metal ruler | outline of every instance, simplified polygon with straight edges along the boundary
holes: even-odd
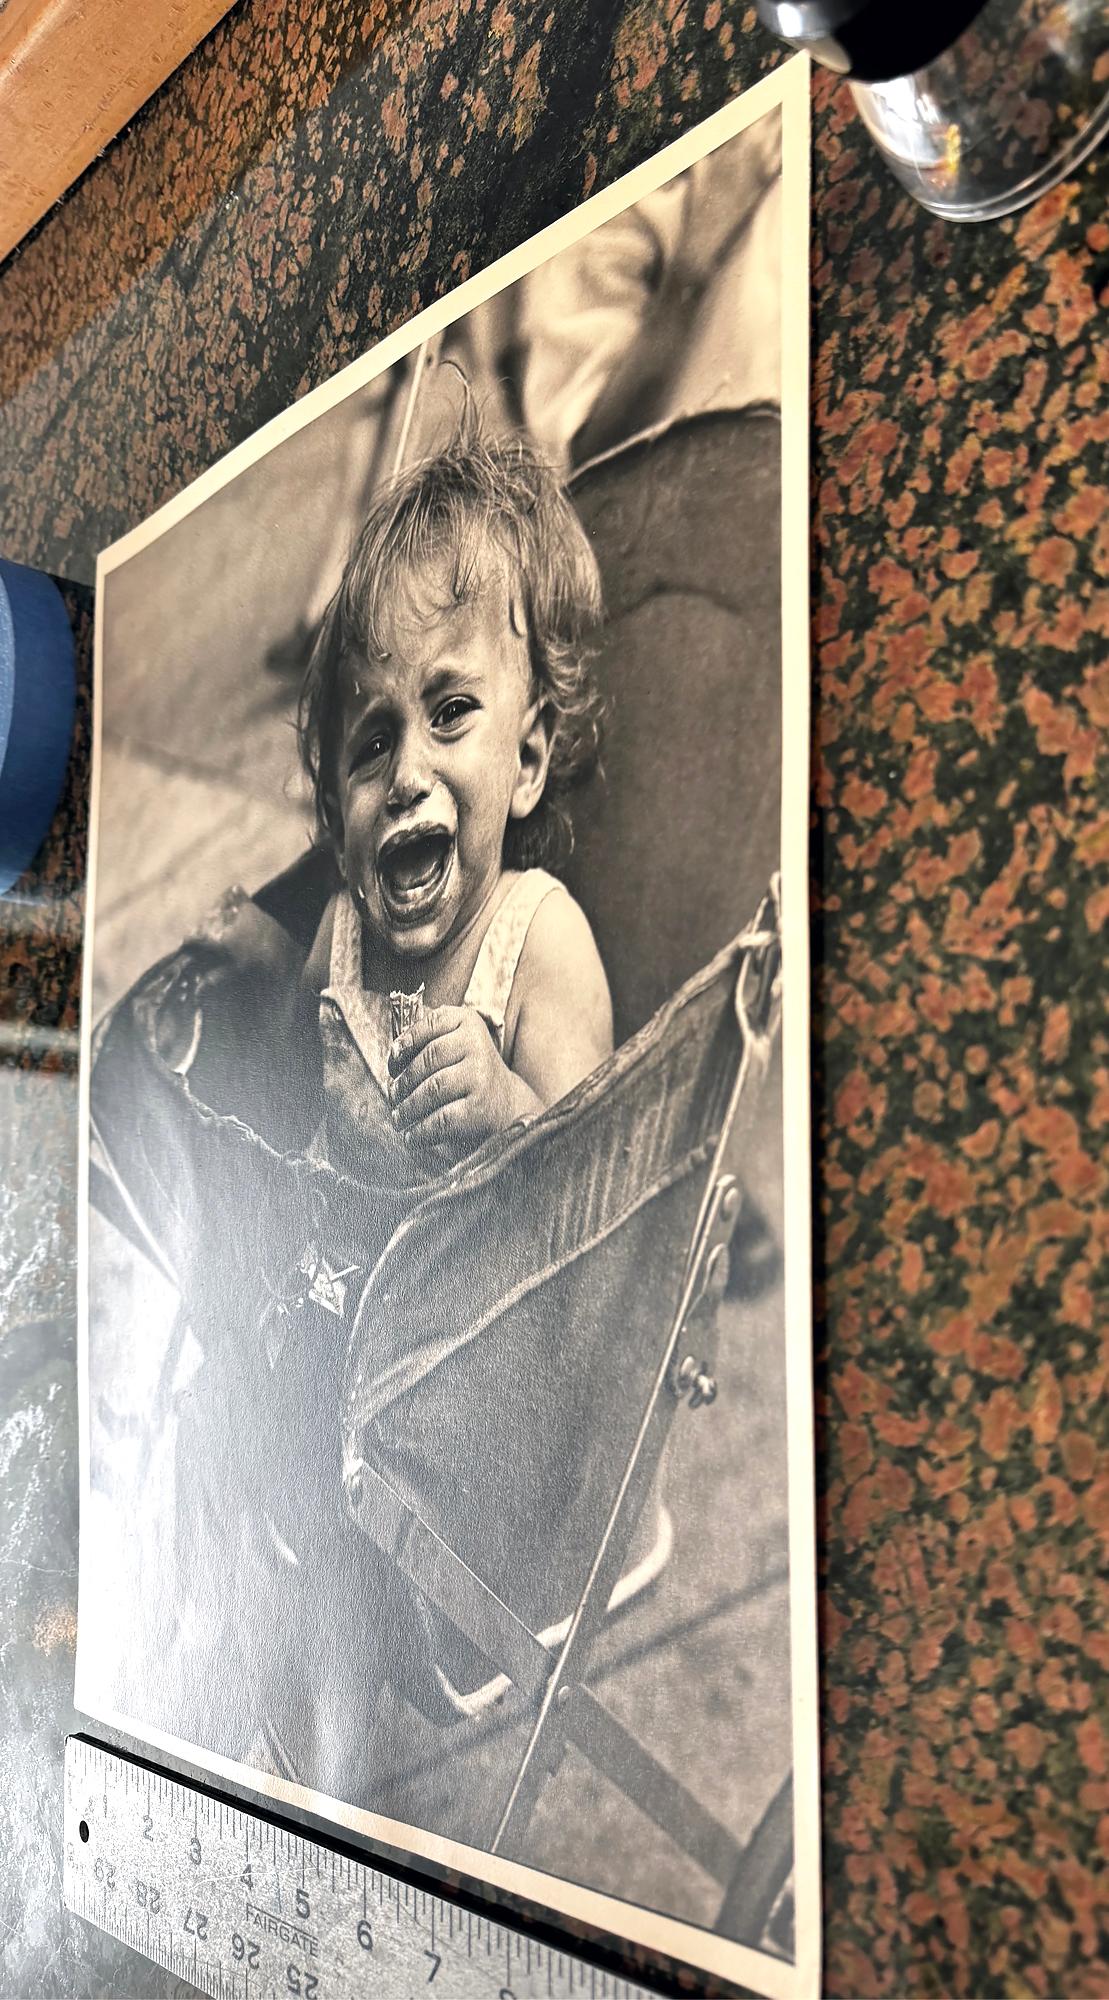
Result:
[[[489,2000],[652,2000],[645,1988],[491,1912],[420,1886],[418,1880],[344,1847],[315,1839],[279,1820],[76,1735],[66,1743],[64,1799],[64,1898],[66,1907],[207,1994],[228,2000],[407,2000]]]

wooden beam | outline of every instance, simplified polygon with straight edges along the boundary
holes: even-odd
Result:
[[[0,257],[6,256],[228,10],[231,0],[9,0],[0,9]]]

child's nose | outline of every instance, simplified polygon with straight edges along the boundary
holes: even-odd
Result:
[[[428,762],[417,739],[408,733],[400,742],[395,758],[388,803],[399,812],[408,809],[430,794],[433,782]]]

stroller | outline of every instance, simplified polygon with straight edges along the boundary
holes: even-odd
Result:
[[[231,968],[212,942],[156,966],[98,1030],[94,1052],[92,1196],[171,1276],[224,1361],[200,1423],[194,1461],[210,1468],[216,1436],[281,1551],[298,1563],[290,1497],[252,1457],[228,1410],[260,1410],[259,1436],[275,1436],[291,1404],[341,1408],[340,1461],[296,1452],[296,1503],[320,1521],[312,1547],[322,1552],[342,1510],[348,1580],[315,1599],[319,1621],[343,1618],[352,1658],[369,1575],[377,1609],[377,1671],[443,1732],[445,1754],[507,1697],[515,1706],[514,1750],[468,1803],[467,1843],[522,1859],[529,1822],[547,1779],[573,1744],[719,1884],[721,1933],[758,1944],[792,1869],[792,1797],[787,1775],[745,1847],[588,1687],[591,1651],[626,1578],[676,1413],[714,1401],[714,1326],[744,1195],[746,1101],[775,1034],[780,964],[776,878],[779,802],[779,427],[772,412],[697,418],[626,447],[578,475],[573,496],[600,558],[609,613],[598,673],[613,710],[604,777],[579,798],[568,881],[595,928],[614,998],[617,1054],[545,1116],[496,1140],[430,1187],[359,1188],[311,1162],[303,1147],[315,1115],[311,1081],[288,1074],[275,1098],[270,1057],[235,1067],[224,1103],[197,1103],[175,1050],[230,1020],[259,1023],[259,984],[280,982],[276,954],[299,951],[329,885],[324,859],[313,855],[259,895],[244,916],[252,948]],[[259,1349],[307,1314],[334,1333],[328,1363],[299,1332],[283,1389]],[[369,1725],[367,1805],[392,1817],[428,1824],[375,1763],[386,1739]],[[247,1162],[259,1232],[281,1247],[281,1281],[240,1230]],[[324,1790],[311,1754],[285,1751],[271,1732],[275,1764]],[[277,1633],[280,1594],[254,1601],[256,1630]],[[372,1206],[378,1255],[353,1256]],[[229,1320],[254,1328],[254,1339],[228,1341]],[[727,800],[742,800],[742,824],[729,825]]]
[[[587,1687],[589,1657],[626,1570],[676,1410],[713,1401],[713,1327],[743,1196],[744,1096],[775,1032],[778,961],[776,890],[758,901],[778,858],[779,685],[764,663],[778,658],[778,420],[763,413],[704,417],[624,449],[580,475],[572,495],[602,560],[609,619],[598,673],[613,710],[604,779],[577,805],[570,885],[592,921],[613,988],[618,1048],[614,1061],[507,1149],[481,1157],[407,1221],[367,1287],[352,1334],[345,1417],[347,1498],[353,1516],[432,1608],[441,1678],[451,1691],[499,1668],[481,1695],[511,1684],[532,1708],[530,1733],[471,1837],[491,1850],[519,1855],[538,1796],[569,1743],[586,1755],[721,1885],[720,1930],[757,1943],[791,1867],[791,1789],[785,1781],[745,1851]],[[746,807],[741,846],[727,839],[718,802],[739,795]],[[735,526],[747,559],[721,562],[720,515]],[[674,810],[674,826],[642,809],[654,797]],[[463,1726],[478,1710],[473,1693],[457,1699]],[[572,1216],[551,1195],[561,1185],[574,1187]],[[713,942],[732,932],[737,942],[714,957]]]

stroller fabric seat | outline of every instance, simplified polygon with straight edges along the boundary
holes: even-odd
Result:
[[[579,1597],[655,1376],[684,1275],[712,1158],[733,1092],[743,1044],[733,1002],[741,950],[733,945],[684,988],[654,1020],[566,1100],[507,1142],[495,1145],[424,1198],[398,1231],[364,1288],[354,1319],[348,1356],[344,1427],[348,1461],[364,1460],[533,1633],[559,1621]],[[375,1530],[370,1502],[358,1518],[388,1546],[395,1532],[391,1508]]]

